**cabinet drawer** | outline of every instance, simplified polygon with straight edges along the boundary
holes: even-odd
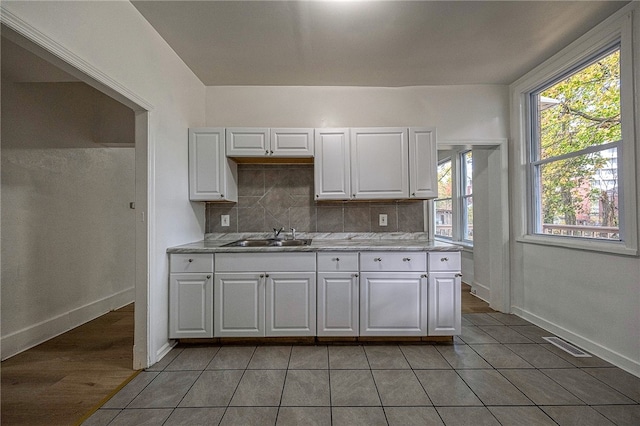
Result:
[[[461,258],[459,252],[428,252],[429,267],[429,271],[461,271]]]
[[[317,267],[318,271],[327,272],[354,271],[358,271],[358,252],[326,252],[317,254]]]
[[[233,272],[273,272],[280,271],[282,272],[315,271],[316,267],[316,257],[315,253],[289,253],[222,253],[216,254],[216,271]]]
[[[410,272],[415,272],[426,271],[426,254],[423,252],[362,252],[360,255],[360,271],[387,271]]]
[[[214,270],[213,254],[170,254],[170,269],[171,273],[196,272],[213,272]]]

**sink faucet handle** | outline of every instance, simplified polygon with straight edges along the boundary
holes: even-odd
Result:
[[[290,228],[292,237],[293,240],[297,239],[296,238],[296,229],[294,228]]]
[[[284,230],[284,227],[281,227],[279,230],[275,228],[273,228],[274,234],[274,238],[278,238],[279,234]]]

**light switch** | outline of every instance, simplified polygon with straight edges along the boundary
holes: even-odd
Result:
[[[221,225],[222,227],[226,227],[230,226],[230,216],[228,215],[221,215]]]
[[[387,214],[379,214],[379,226],[387,226]]]

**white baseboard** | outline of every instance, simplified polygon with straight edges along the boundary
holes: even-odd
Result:
[[[473,281],[471,286],[472,286],[471,292],[477,297],[488,303],[489,303],[490,297],[490,289],[487,287],[481,284],[476,281]]]
[[[135,297],[134,286],[115,294],[74,309],[62,314],[1,337],[1,358],[4,360],[57,336],[96,318],[108,312],[122,307],[133,302]]]
[[[548,321],[534,314],[524,310],[522,308],[513,306],[512,313],[519,316],[528,321],[587,351],[620,368],[640,378],[640,361],[632,359],[609,349],[585,337],[570,331],[554,323]]]
[[[178,341],[176,340],[170,340],[162,346],[156,353],[156,359],[151,362],[150,366],[160,361],[165,356],[177,345]]]

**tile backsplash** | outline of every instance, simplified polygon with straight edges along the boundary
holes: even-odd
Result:
[[[253,232],[269,232],[274,228],[293,228],[301,232],[425,232],[423,201],[403,201],[335,202],[314,200],[314,172],[313,165],[264,165],[238,164],[238,203],[206,203],[206,233]],[[388,226],[382,227],[378,225],[378,214],[387,214]],[[230,216],[230,227],[221,227],[221,218],[223,214]]]

